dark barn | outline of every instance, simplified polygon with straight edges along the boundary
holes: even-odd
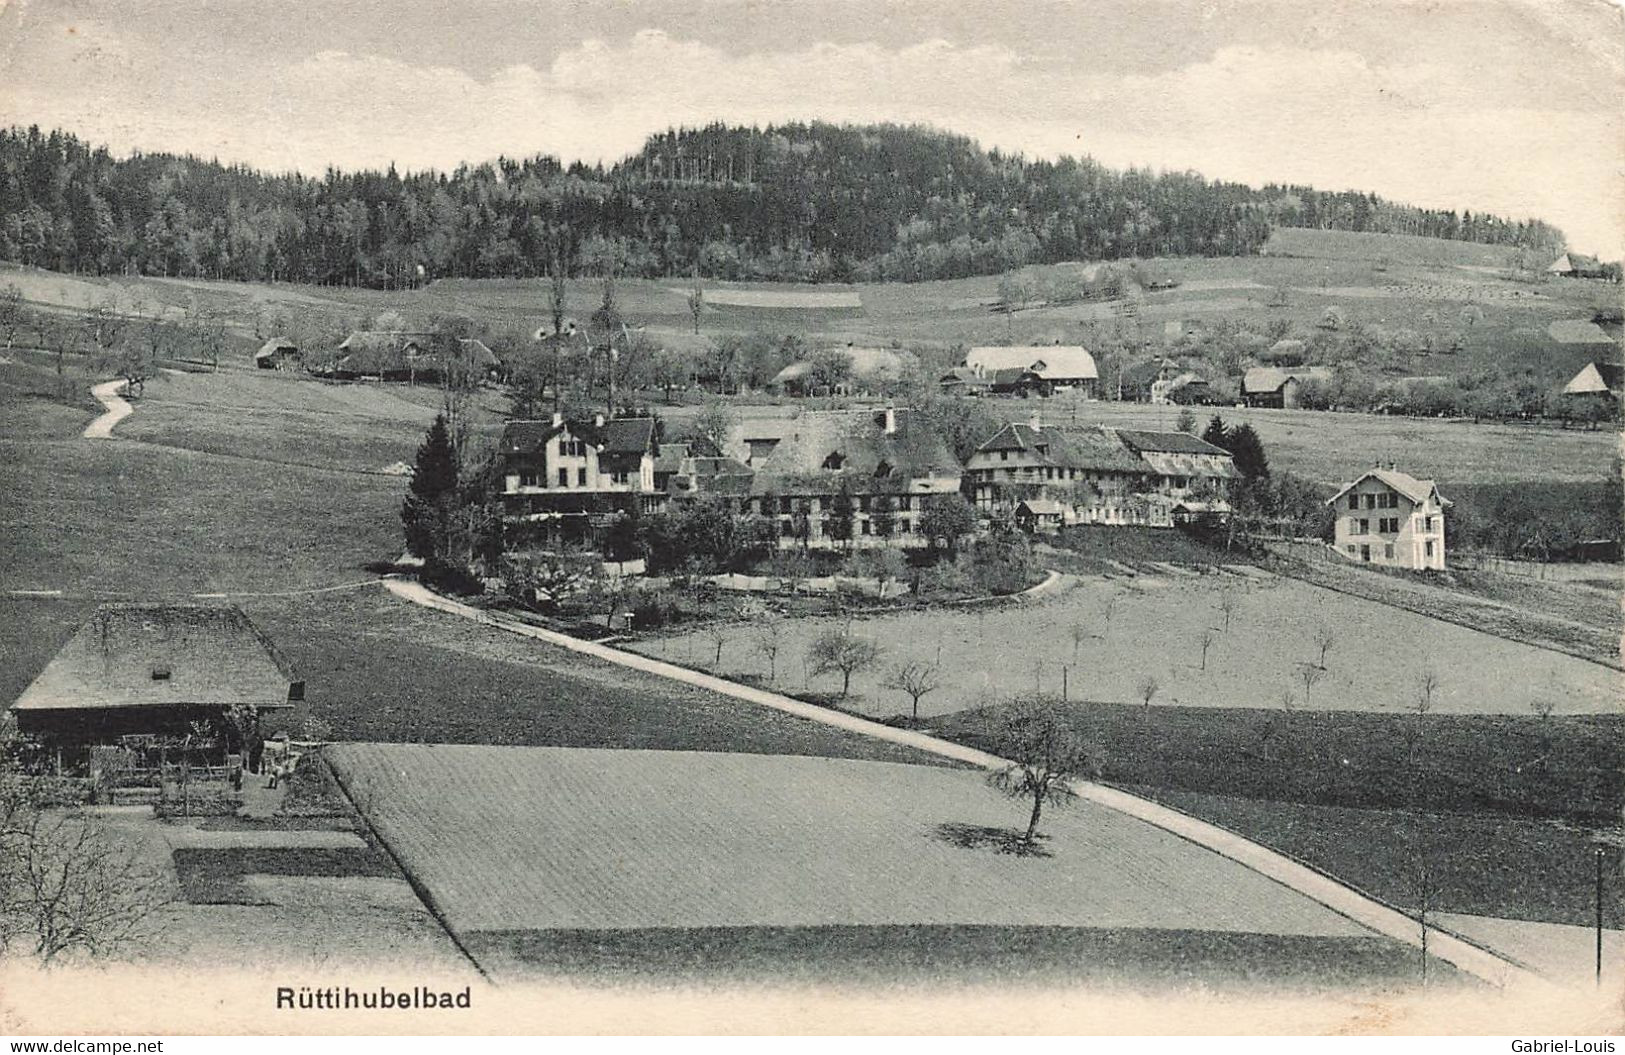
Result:
[[[185,735],[196,721],[218,726],[233,708],[246,708],[257,714],[290,707],[303,698],[304,686],[275,648],[235,605],[154,604],[115,604],[99,607],[20,696],[12,708],[20,732],[60,748],[79,749],[134,734]]]

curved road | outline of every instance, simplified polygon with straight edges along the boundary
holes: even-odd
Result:
[[[875,738],[887,740],[982,768],[1004,768],[1006,761],[987,753],[911,730],[897,728],[646,657],[511,620],[443,597],[412,580],[386,579],[386,588],[405,600],[631,668]],[[1075,791],[1085,799],[1174,834],[1267,877],[1380,934],[1414,947],[1422,943],[1417,921],[1346,886],[1326,874],[1233,833],[1180,812],[1099,784],[1077,784]],[[1498,987],[1551,992],[1556,987],[1527,968],[1459,937],[1430,927],[1426,936],[1430,953],[1464,972]]]
[[[92,394],[106,409],[104,413],[88,424],[82,434],[85,439],[112,439],[112,429],[121,421],[133,412],[133,407],[120,393],[127,383],[124,379],[115,379],[91,387]]]

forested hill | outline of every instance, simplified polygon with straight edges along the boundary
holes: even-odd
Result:
[[[338,172],[318,178],[270,174],[190,157],[150,154],[121,159],[61,131],[0,130],[0,257],[60,270],[401,286],[443,276],[501,277],[545,274],[559,259],[573,273],[619,272],[648,277],[700,274],[715,278],[808,281],[923,280],[999,272],[1030,263],[1159,255],[1240,255],[1257,251],[1273,224],[1415,234],[1558,251],[1563,235],[1544,223],[1409,207],[1359,193],[1273,185],[1259,189],[1183,173],[1110,170],[1090,160],[1035,161],[980,148],[968,138],[916,127],[814,124],[748,129],[717,126],[653,135],[640,153],[608,169],[540,157],[460,167],[452,173]]]

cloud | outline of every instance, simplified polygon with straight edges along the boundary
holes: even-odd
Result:
[[[1581,92],[1528,90],[1541,71],[1480,70],[1421,60],[1384,64],[1345,46],[1226,45],[1203,59],[1150,75],[1128,76],[1032,57],[1004,45],[929,39],[901,46],[814,41],[777,50],[734,53],[707,42],[648,28],[620,40],[588,39],[564,48],[544,64],[514,64],[476,74],[451,66],[331,49],[282,65],[219,61],[155,94],[139,65],[98,62],[94,79],[65,77],[23,101],[93,138],[107,136],[117,145],[186,147],[269,166],[318,172],[329,164],[448,168],[462,162],[548,151],[568,159],[613,160],[636,150],[648,134],[678,124],[804,120],[920,122],[971,135],[986,145],[1038,156],[1088,153],[1107,163],[1195,170],[1217,179],[1310,182],[1329,189],[1359,188],[1420,204],[1540,216],[1563,226],[1580,245],[1617,256],[1625,245],[1625,218],[1619,169],[1620,117]],[[1619,100],[1619,70],[1609,65],[1592,95]]]

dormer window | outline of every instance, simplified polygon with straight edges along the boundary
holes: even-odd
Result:
[[[171,669],[167,666],[157,666],[152,668],[151,673],[152,680],[157,681],[167,681],[171,679]]]
[[[874,476],[878,478],[891,476],[893,473],[893,467],[889,461],[883,460],[879,462],[874,471]]]
[[[823,469],[827,470],[836,471],[842,469],[845,461],[845,457],[840,451],[832,451],[824,460],[822,464]]]

